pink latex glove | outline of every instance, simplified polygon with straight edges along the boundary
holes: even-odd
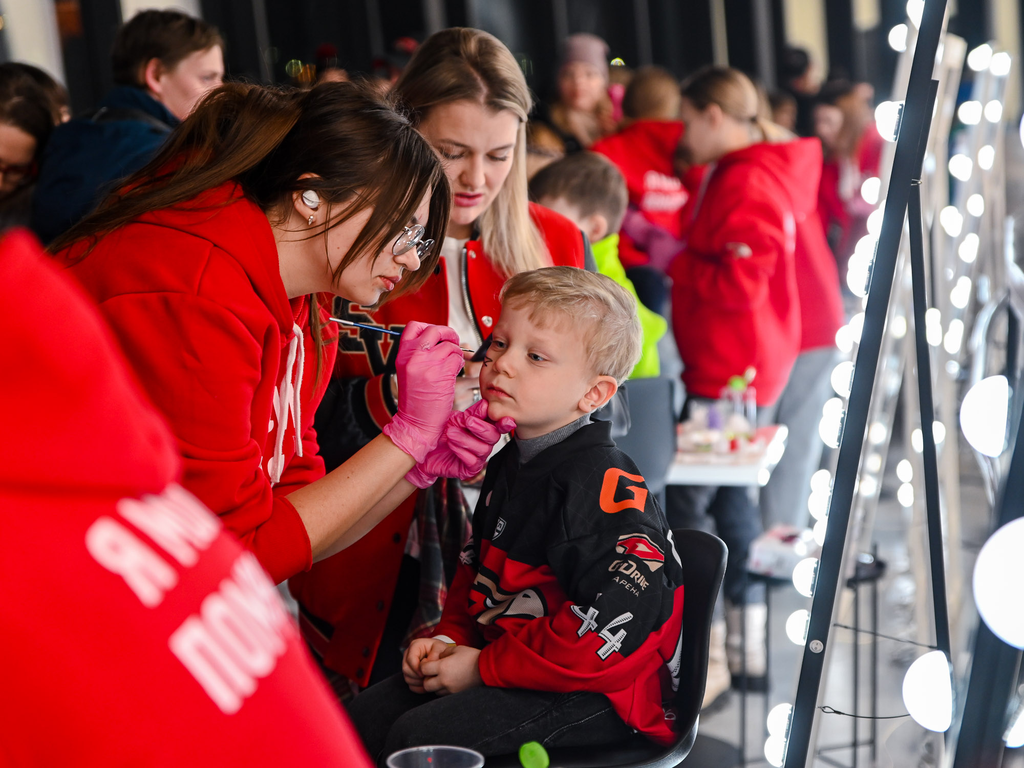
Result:
[[[450,417],[441,438],[436,446],[423,461],[406,474],[406,479],[420,489],[428,488],[440,477],[465,479],[476,476],[484,467],[492,449],[502,434],[510,432],[516,426],[512,417],[504,417],[495,423],[487,419],[488,402],[481,400],[464,411],[453,413]]]
[[[401,337],[396,363],[398,382],[398,409],[396,414],[382,430],[397,446],[420,463],[438,443],[452,410],[455,390],[455,377],[465,364],[457,333],[452,328],[413,321],[406,325]]]

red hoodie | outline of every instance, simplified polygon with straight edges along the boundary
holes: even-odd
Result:
[[[256,555],[277,582],[311,567],[311,547],[304,525],[286,495],[325,475],[312,422],[333,366],[336,346],[325,343],[322,349],[324,375],[318,377],[306,297],[289,301],[282,282],[275,240],[265,214],[229,182],[175,208],[151,212],[100,240],[89,254],[77,261],[85,246],[79,243],[57,255],[95,300],[151,400],[169,421],[184,460],[183,485],[205,503]],[[325,323],[324,342],[337,338],[331,323]]]
[[[688,222],[685,249],[671,266],[674,333],[685,368],[682,377],[690,395],[717,399],[729,378],[754,366],[758,406],[774,405],[785,385],[801,345],[801,312],[795,269],[797,224],[815,210],[822,159],[820,143],[814,139],[802,139],[780,144],[759,143],[727,155],[710,169],[699,194],[691,201],[683,219]]]
[[[181,467],[172,435],[132,378],[111,334],[80,290],[47,261],[29,235],[15,232],[0,242],[0,354],[12,364],[0,379],[0,397],[8,405],[0,448],[0,625],[3,629],[0,662],[0,765],[151,766],[281,765],[370,766],[357,738],[312,663],[273,586],[254,559],[197,501],[174,483]],[[40,318],[58,318],[58,331]]]
[[[617,166],[626,180],[630,206],[637,208],[647,220],[663,229],[678,240],[682,234],[682,223],[680,214],[689,197],[688,193],[682,182],[676,175],[674,161],[676,150],[683,133],[683,124],[677,121],[637,120],[618,132],[595,143],[590,149],[605,156]],[[619,257],[626,268],[648,263],[647,255],[622,233],[619,246]]]

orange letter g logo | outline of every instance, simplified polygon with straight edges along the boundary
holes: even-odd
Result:
[[[629,474],[617,468],[610,468],[605,473],[600,494],[600,507],[605,513],[612,514],[628,508],[633,508],[643,512],[648,494],[648,489],[633,485],[627,485],[624,490],[632,492],[632,496],[620,501],[615,500],[616,493],[620,478],[624,478],[640,483],[644,482],[644,478],[639,475]]]

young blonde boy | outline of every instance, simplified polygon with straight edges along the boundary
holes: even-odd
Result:
[[[524,742],[536,740],[552,747],[619,742],[635,730],[662,744],[673,740],[673,714],[663,706],[677,689],[683,594],[682,570],[662,511],[633,462],[613,444],[607,422],[590,422],[590,415],[612,397],[640,355],[640,331],[633,299],[608,277],[571,268],[553,267],[516,275],[503,288],[503,309],[480,377],[490,420],[511,417],[516,421],[515,439],[490,461],[473,522],[473,540],[466,546],[435,638],[414,640],[404,658],[403,673],[366,690],[352,701],[348,711],[372,756],[381,759],[402,747],[438,743],[468,746],[489,755],[512,753]]]

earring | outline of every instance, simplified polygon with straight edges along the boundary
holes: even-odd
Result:
[[[313,224],[315,217],[312,213],[308,218],[307,222],[310,226]]]

